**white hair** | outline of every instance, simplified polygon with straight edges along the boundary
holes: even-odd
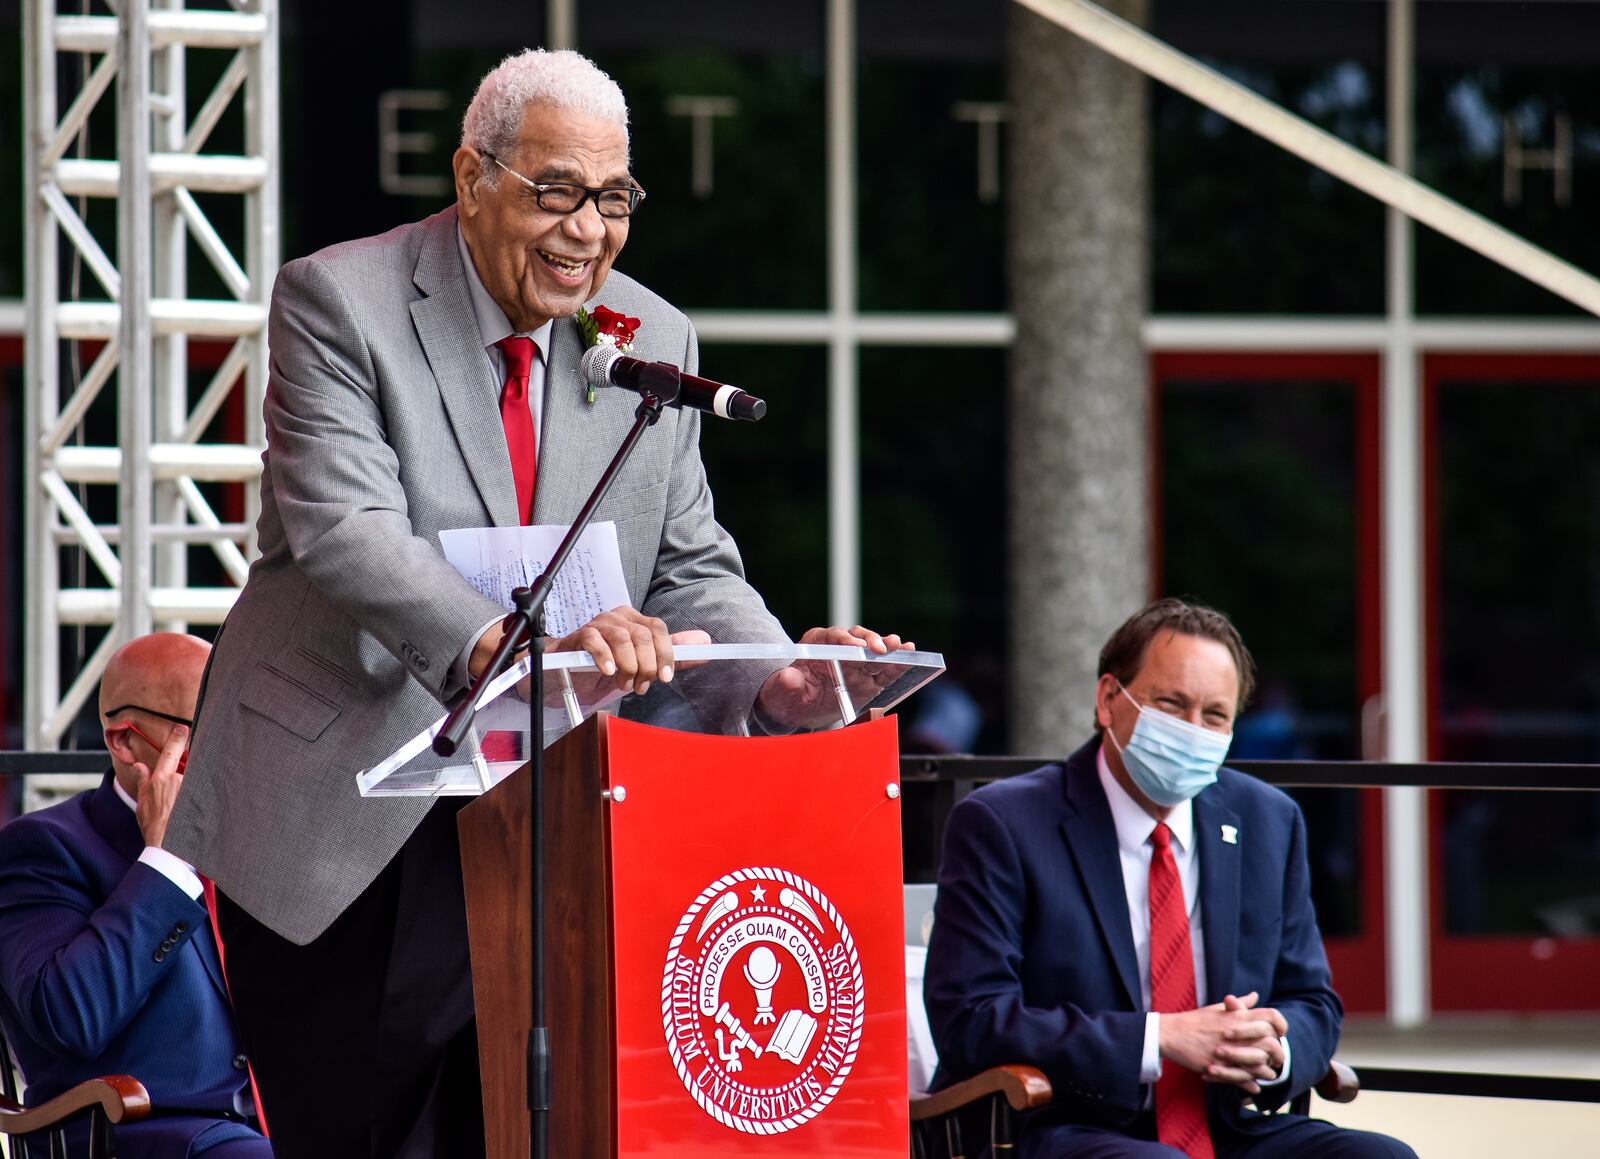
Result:
[[[526,107],[538,102],[612,121],[621,127],[626,141],[628,134],[628,112],[624,95],[614,80],[587,58],[572,50],[527,49],[509,56],[484,76],[463,118],[461,144],[502,158],[514,152]],[[489,188],[495,187],[499,173],[498,167],[485,166],[482,179]]]

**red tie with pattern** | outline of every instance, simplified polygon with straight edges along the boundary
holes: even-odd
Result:
[[[519,520],[524,525],[531,525],[537,465],[535,432],[528,399],[531,367],[537,350],[535,341],[527,336],[511,335],[495,343],[505,358],[506,374],[500,401],[500,411],[518,499]],[[519,762],[523,756],[522,734],[508,731],[494,731],[481,734],[480,751],[485,759],[492,762]]]
[[[506,375],[500,399],[500,411],[518,497],[520,522],[525,525],[531,524],[536,473],[536,438],[528,398],[531,367],[537,348],[532,338],[513,334],[495,343],[505,358]]]
[[[1150,974],[1153,1012],[1164,1013],[1186,1012],[1198,1007],[1188,918],[1182,886],[1170,844],[1171,832],[1166,823],[1158,823],[1149,839],[1153,847],[1149,881],[1150,945]],[[1204,1083],[1199,1074],[1167,1059],[1153,1091],[1158,1141],[1183,1151],[1191,1159],[1215,1159],[1206,1114]]]

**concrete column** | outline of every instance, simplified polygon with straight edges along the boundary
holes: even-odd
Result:
[[[1147,264],[1148,179],[1146,82],[1138,72],[1018,5],[1009,10],[1008,263],[1017,332],[1010,363],[1009,427],[1012,752],[1066,753],[1090,727],[1094,667],[1101,642],[1149,593],[1148,374],[1140,327],[1148,309]],[[1103,7],[1133,23],[1145,23],[1147,0],[1109,0]]]

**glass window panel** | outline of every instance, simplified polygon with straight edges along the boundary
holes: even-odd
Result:
[[[1152,253],[1153,309],[1159,313],[1381,313],[1384,307],[1384,212],[1377,202],[1161,84],[1151,83]],[[1309,0],[1288,5],[1272,0],[1224,0],[1204,5],[1154,0],[1151,23],[1154,34],[1361,149],[1382,156],[1384,148],[1383,5]]]
[[[1467,206],[1582,268],[1600,268],[1600,240],[1592,226],[1600,179],[1600,6],[1577,3],[1534,4],[1439,0],[1417,6],[1416,171],[1419,178]],[[1417,305],[1419,312],[1454,314],[1574,314],[1579,309],[1429,229],[1417,230]],[[1552,167],[1558,154],[1566,175],[1563,181]]]
[[[1230,756],[1239,759],[1355,759],[1359,757],[1357,563],[1356,398],[1350,383],[1309,378],[1232,380],[1223,369],[1202,379],[1174,374],[1163,379],[1160,394],[1161,591],[1194,597],[1230,615],[1257,661],[1256,699],[1239,720]],[[1359,933],[1361,908],[1359,802],[1355,792],[1296,790],[1307,817],[1314,895],[1324,933],[1333,936]]]
[[[1573,380],[1550,380],[1534,368],[1478,381],[1443,380],[1437,392],[1438,497],[1436,757],[1461,761],[1600,762],[1600,389],[1600,366]],[[1451,792],[1443,794],[1445,925],[1451,934],[1563,934],[1600,932],[1600,912],[1592,903],[1600,873],[1600,794]]]
[[[702,346],[701,366],[718,380],[739,383],[769,403],[766,417],[756,424],[705,418],[700,447],[720,522],[736,539],[750,580],[792,636],[828,621],[827,475],[827,354],[824,348],[713,344]]]
[[[1007,752],[1005,669],[1007,566],[1005,423],[1006,357],[995,349],[866,349],[860,354],[862,616],[866,624],[880,631],[893,631],[945,656],[948,671],[907,705],[902,747],[907,752]]]
[[[859,4],[857,130],[859,266],[859,299],[862,310],[998,311],[1004,307],[1004,186],[1005,152],[1003,50],[1005,7],[997,1],[913,3],[908,0],[864,0]]]
[[[727,5],[706,0],[668,5],[624,0],[613,4],[579,6],[578,45],[617,80],[629,98],[635,174],[651,195],[635,222],[622,268],[686,308],[820,309],[826,304],[824,89],[821,5],[791,5],[762,0],[741,5],[736,19]]]

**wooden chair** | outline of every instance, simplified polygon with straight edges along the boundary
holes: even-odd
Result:
[[[912,1159],[969,1159],[987,1155],[993,1159],[1003,1159],[1015,1151],[1015,1114],[1045,1106],[1054,1098],[1050,1082],[1040,1070],[1023,1064],[994,1067],[966,1080],[930,1094],[912,1095],[910,1102]],[[1359,1077],[1353,1069],[1336,1059],[1314,1089],[1320,1097],[1330,1102],[1350,1103],[1360,1091]],[[980,1124],[987,1100],[989,1150],[967,1151],[963,1137],[963,1120],[970,1130],[975,1118]],[[1309,1113],[1310,1090],[1297,1097],[1288,1109],[1299,1114]]]
[[[936,1149],[941,1143],[947,1159],[966,1159],[962,1123],[982,1111],[986,1099],[989,1124],[989,1154],[1001,1159],[1015,1151],[1015,1113],[1045,1106],[1054,1098],[1050,1082],[1042,1072],[1029,1065],[1008,1065],[989,1069],[968,1079],[933,1093],[911,1095],[910,1105],[912,1159],[930,1159],[941,1152]]]
[[[144,1119],[151,1109],[149,1094],[140,1082],[128,1075],[110,1075],[88,1080],[36,1107],[22,1107],[17,1071],[5,1035],[0,1032],[0,1138],[10,1159],[69,1159],[68,1132],[79,1121],[87,1117],[88,1159],[114,1159],[116,1153],[112,1127],[116,1124]]]

